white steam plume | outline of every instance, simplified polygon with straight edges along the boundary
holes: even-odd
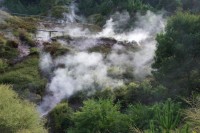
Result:
[[[75,13],[79,11],[78,10],[77,6],[75,2],[72,2],[69,7],[69,12],[68,13],[64,13],[64,19],[63,20],[68,23],[73,23],[79,21],[84,21],[84,18],[81,16],[79,16]]]
[[[90,89],[94,90],[99,88],[101,89],[107,87],[116,87],[124,84],[128,79],[122,75],[125,73],[127,73],[132,76],[136,79],[140,80],[151,74],[151,66],[153,59],[156,47],[156,43],[155,38],[156,34],[163,31],[165,25],[165,21],[162,16],[162,14],[155,14],[149,11],[143,16],[137,13],[137,20],[134,27],[130,28],[127,32],[121,33],[117,33],[115,29],[116,27],[120,27],[125,21],[120,19],[130,20],[129,14],[125,12],[121,14],[117,13],[117,19],[113,17],[109,20],[107,22],[104,28],[101,32],[95,34],[91,34],[87,29],[84,30],[79,27],[70,29],[70,25],[65,33],[73,37],[84,37],[87,39],[84,41],[78,42],[75,44],[71,44],[65,43],[62,45],[77,45],[76,50],[77,52],[73,54],[71,53],[57,58],[53,60],[49,54],[41,55],[41,60],[40,67],[44,72],[53,71],[51,80],[47,86],[47,94],[44,98],[42,103],[40,104],[39,109],[42,115],[46,114],[53,108],[63,99],[68,98],[73,95],[77,91]],[[139,48],[136,50],[132,50],[124,46],[117,43],[112,46],[111,52],[106,55],[99,52],[95,52],[89,53],[88,49],[95,46],[97,43],[97,39],[102,37],[113,38],[118,41],[129,42],[129,45],[134,47],[136,45],[134,41],[138,42]],[[53,65],[54,71],[52,68]]]

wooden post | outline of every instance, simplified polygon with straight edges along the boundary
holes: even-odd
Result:
[[[51,38],[51,33],[53,32],[49,31],[49,38]]]

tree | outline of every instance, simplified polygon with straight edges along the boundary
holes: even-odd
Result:
[[[50,130],[50,132],[59,133],[66,133],[68,129],[68,128],[73,126],[72,118],[73,110],[69,107],[67,103],[62,103],[60,104],[59,104],[50,112],[48,116],[49,120],[48,119]]]
[[[97,101],[93,100],[89,100],[84,102],[84,106],[82,107],[80,111],[76,112],[74,115],[75,128],[71,130],[73,131],[71,132],[80,133],[95,133],[93,132],[100,133],[111,133],[109,132],[115,133],[124,132],[128,132],[128,124],[129,126],[128,120],[126,115],[120,113],[119,110],[119,106],[117,105],[113,105],[112,101],[110,100],[99,100]]]
[[[46,133],[46,131],[43,127],[43,123],[40,117],[33,104],[29,103],[26,101],[22,101],[12,89],[11,86],[5,85],[0,85],[0,130],[3,133]]]
[[[157,49],[155,58],[155,62],[152,67],[157,70],[153,72],[155,77],[159,81],[165,86],[169,88],[169,94],[175,96],[176,94],[189,95],[193,91],[199,91],[200,85],[200,69],[199,71],[200,65],[200,16],[187,13],[180,13],[180,12],[170,18],[167,24],[165,33],[162,33],[157,36]]]

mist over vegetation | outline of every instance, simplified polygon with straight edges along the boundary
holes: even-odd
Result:
[[[0,132],[5,133],[123,133],[200,133],[200,14],[200,0],[0,0]]]

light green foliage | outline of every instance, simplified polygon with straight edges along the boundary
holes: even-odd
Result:
[[[111,133],[127,132],[128,128],[128,125],[127,116],[120,113],[119,111],[119,107],[118,105],[114,105],[111,100],[100,100],[96,101],[92,100],[89,100],[84,102],[84,106],[81,109],[81,110],[75,113],[74,116],[75,128],[71,131],[78,133],[92,133],[96,132],[102,133],[106,133],[113,132]]]
[[[99,90],[98,89],[95,93],[92,97],[92,98],[99,99],[115,99],[115,95],[113,90],[111,89],[113,88],[104,88],[106,89]]]
[[[8,66],[9,65],[5,62],[6,61],[0,58],[0,72],[5,72],[5,71]]]
[[[30,49],[30,55],[38,55],[39,53],[39,49],[35,47],[31,48]]]
[[[186,119],[189,125],[193,131],[198,133],[199,131],[200,133],[200,100],[198,96],[197,97],[189,101],[189,102],[191,106],[191,108],[185,109],[184,114],[185,112]]]
[[[15,36],[17,36],[21,42],[31,47],[37,46],[36,45],[36,44],[34,40],[32,38],[31,34],[29,34],[26,30],[22,29],[18,29],[17,31],[16,29]]]
[[[188,125],[183,125],[185,126],[182,126],[174,130],[170,130],[170,133],[190,133],[193,131],[190,130]],[[164,130],[157,130],[159,129],[155,128],[155,126],[152,120],[150,123],[150,129],[144,131],[144,133],[166,133],[166,131]],[[196,132],[192,132],[194,133],[196,133]]]
[[[139,102],[145,104],[147,104],[161,101],[166,99],[167,95],[166,88],[161,85],[157,84],[154,85],[152,80],[144,80],[143,82],[139,83],[131,83],[128,85],[127,86],[127,92],[125,96],[125,101],[126,99],[127,103],[135,103]]]
[[[33,18],[22,18],[14,16],[13,17],[6,20],[7,24],[7,26],[15,31],[19,29],[22,29],[28,32],[35,33],[37,29],[36,26],[37,28],[37,19]]]
[[[49,114],[48,117],[49,121],[47,122],[49,122],[48,127],[49,127],[51,132],[58,133],[66,133],[69,127],[72,127],[73,125],[72,119],[73,111],[68,105],[67,103],[60,103],[62,104],[58,104]]]
[[[9,40],[2,35],[0,35],[0,57],[4,60],[11,60],[15,58],[19,55],[19,51],[17,50],[18,44],[17,42],[13,40]]]
[[[23,133],[21,132],[28,133],[46,133],[46,131],[43,127],[43,123],[40,118],[39,115],[36,110],[34,105],[22,100],[18,98],[17,94],[14,91],[13,92],[11,87],[7,85],[0,85],[0,110],[1,108],[0,115],[0,131],[3,133]]]
[[[131,126],[134,127],[136,127],[140,129],[147,129],[149,128],[149,124],[151,121],[152,120],[153,120],[155,115],[154,112],[155,112],[153,107],[148,106],[140,104],[135,104],[137,105],[130,105],[127,110],[128,118],[129,118],[131,122]],[[151,125],[153,125],[152,123]]]
[[[191,131],[188,125],[187,124],[183,126],[178,128],[175,132],[176,133],[190,133]],[[192,132],[194,133],[193,130]]]
[[[160,126],[163,131],[167,133],[170,133],[170,131],[176,128],[179,124],[181,120],[180,108],[180,104],[177,103],[177,104],[171,101],[171,99],[168,99],[165,103],[161,104],[156,107],[156,115],[155,113],[156,120]]]
[[[43,94],[46,83],[46,80],[41,77],[39,71],[38,65],[39,61],[39,58],[36,56],[31,56],[27,58],[27,59],[20,63],[15,65],[14,67],[10,67],[5,73],[1,74],[0,79],[0,83],[12,84],[17,91],[19,91],[27,89],[30,91],[35,92],[38,94],[42,95]]]
[[[130,119],[131,123],[131,129],[135,132],[142,130],[145,132],[143,133],[187,133],[189,132],[189,128],[186,124],[184,127],[179,127],[179,125],[182,119],[182,117],[180,105],[179,103],[175,103],[169,99],[165,102],[152,105],[148,105],[137,104],[129,106],[127,110],[128,118]]]

